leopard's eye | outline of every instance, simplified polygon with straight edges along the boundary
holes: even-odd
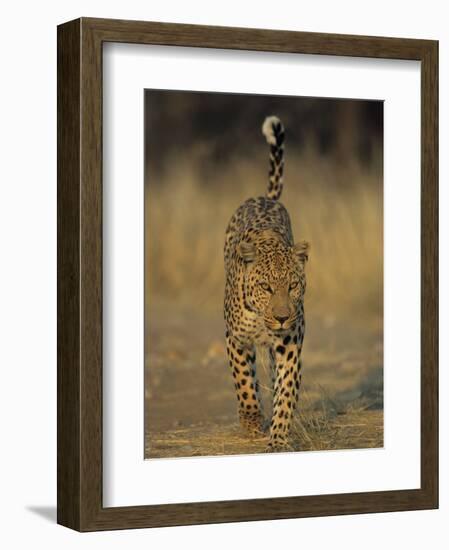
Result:
[[[265,291],[272,292],[272,290],[269,284],[265,282],[260,282],[259,284]]]
[[[290,285],[289,289],[292,290],[296,288],[298,286],[299,282],[300,281],[295,280],[290,283]]]

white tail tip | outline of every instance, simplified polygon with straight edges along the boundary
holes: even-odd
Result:
[[[273,130],[273,125],[280,123],[280,119],[276,116],[269,116],[266,117],[262,126],[262,132],[265,137],[267,142],[271,145],[276,145],[276,137]]]

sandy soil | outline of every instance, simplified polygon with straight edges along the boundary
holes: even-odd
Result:
[[[239,428],[237,417],[237,401],[223,343],[223,322],[220,315],[201,308],[184,307],[167,302],[148,307],[146,327],[145,388],[145,457],[150,458],[234,454],[248,454],[263,452],[267,441],[263,438],[250,439]],[[306,337],[303,353],[303,383],[299,409],[293,427],[292,450],[315,450],[383,447],[383,398],[382,339],[376,322],[371,325],[363,319],[341,320],[308,316]],[[263,389],[264,409],[269,412],[271,397],[266,366],[262,361],[258,368]]]

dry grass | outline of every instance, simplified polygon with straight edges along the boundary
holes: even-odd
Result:
[[[264,451],[267,439],[251,440],[239,429],[237,413],[237,403],[223,343],[223,322],[220,314],[166,301],[160,303],[154,302],[151,309],[151,317],[147,327],[147,341],[145,398],[146,454],[147,458],[232,454],[245,454]],[[339,322],[331,327],[312,317],[303,354],[303,385],[300,393],[299,408],[292,427],[292,444],[294,450],[316,450],[377,447],[382,446],[383,430],[382,336],[369,327]],[[267,360],[258,352],[258,368],[265,412],[269,414],[272,400]]]
[[[378,448],[383,446],[383,412],[379,410],[368,410],[362,409],[350,411],[336,415],[331,409],[318,411],[307,409],[295,415],[291,431],[291,451],[312,451]],[[200,422],[187,427],[152,433],[146,438],[146,457],[151,458],[162,458],[196,456],[209,456],[264,453],[269,437],[250,438],[236,423],[223,424],[205,423]],[[304,394],[300,397],[304,402]]]
[[[308,270],[307,307],[329,319],[354,312],[371,317],[382,317],[382,281],[383,267],[381,165],[367,173],[358,163],[338,168],[331,158],[321,158],[311,150],[294,161],[289,157],[287,152],[285,189],[282,199],[290,213],[296,239],[309,240],[312,248]],[[147,296],[162,296],[189,301],[199,307],[220,308],[224,283],[223,262],[224,231],[235,208],[248,197],[264,194],[266,178],[266,159],[254,158],[233,163],[229,169],[217,175],[213,183],[201,180],[197,165],[189,159],[178,158],[163,181],[152,187],[150,173],[146,215],[147,224],[146,249],[148,281]]]
[[[159,457],[254,453],[264,451],[266,439],[250,440],[239,430],[235,395],[223,344],[222,302],[224,281],[223,256],[224,231],[235,208],[248,197],[264,194],[267,162],[265,153],[229,163],[229,168],[214,176],[214,182],[205,181],[201,174],[201,164],[189,151],[189,158],[177,157],[158,185],[152,185],[150,171],[146,199],[146,342],[145,393],[146,457]],[[303,356],[304,372],[299,411],[292,428],[294,450],[315,450],[378,447],[383,445],[383,320],[382,166],[380,161],[369,172],[356,163],[339,164],[331,157],[321,158],[311,149],[298,157],[286,149],[285,190],[282,199],[291,216],[295,238],[309,240],[312,248],[307,271],[308,284],[306,298],[307,331]],[[271,398],[266,368],[262,362],[265,410],[269,411]]]

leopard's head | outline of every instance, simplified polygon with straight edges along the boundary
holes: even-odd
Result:
[[[309,244],[304,240],[290,247],[281,236],[273,231],[266,231],[250,242],[243,241],[239,244],[238,252],[244,265],[243,293],[246,306],[263,318],[266,327],[275,331],[284,331],[289,329],[297,320],[304,297],[306,285],[305,268],[309,252]]]

